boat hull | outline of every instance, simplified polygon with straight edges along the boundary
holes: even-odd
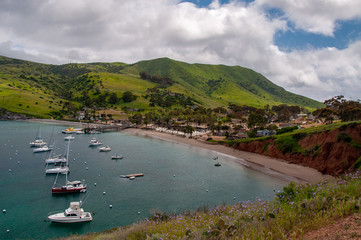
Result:
[[[67,194],[78,193],[85,192],[86,191],[86,187],[82,187],[70,189],[61,187],[57,187],[59,188],[52,188],[52,194]]]
[[[52,169],[46,169],[45,172],[47,174],[56,174],[58,173],[65,174],[69,172],[69,168],[54,168]]]
[[[72,223],[85,222],[92,221],[92,217],[90,213],[86,213],[82,216],[66,217],[65,217],[63,213],[60,213],[56,214],[48,216],[48,218],[51,222],[64,223]]]

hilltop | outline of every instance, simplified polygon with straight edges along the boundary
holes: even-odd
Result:
[[[252,70],[238,66],[213,65],[201,64],[190,64],[165,58],[137,62],[133,64],[119,63],[91,63],[85,64],[75,63],[60,65],[43,64],[0,56],[0,107],[12,112],[25,114],[43,118],[56,117],[64,107],[65,102],[74,104],[75,107],[118,108],[152,109],[162,107],[199,105],[207,108],[226,107],[231,104],[258,107],[263,107],[267,104],[272,106],[279,104],[296,105],[312,109],[322,107],[322,103],[302,96],[291,93],[273,83],[260,74]],[[133,98],[128,101],[122,96],[127,92],[131,92]],[[168,101],[167,106],[161,104]]]

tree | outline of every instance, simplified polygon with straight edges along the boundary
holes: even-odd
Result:
[[[325,122],[329,122],[332,123],[334,119],[337,115],[337,113],[334,109],[328,108],[322,108],[315,110],[312,114],[316,117],[314,118],[319,119]]]
[[[128,91],[126,91],[125,93],[124,91],[122,98],[125,103],[131,102],[135,100],[137,98],[132,92]]]
[[[361,105],[360,101],[354,101],[345,99],[343,95],[340,95],[324,101],[326,108],[319,110],[314,111],[320,115],[322,114],[325,116],[332,116],[332,114],[334,114],[338,116],[342,121],[350,121],[357,120],[361,119]]]
[[[251,113],[248,118],[248,127],[251,128],[255,127],[256,126],[263,127],[267,122],[267,118],[262,115],[263,114],[257,113]]]
[[[108,100],[109,103],[112,104],[117,104],[119,103],[119,99],[116,93],[110,93]]]

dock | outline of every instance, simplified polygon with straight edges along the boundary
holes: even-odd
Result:
[[[126,178],[137,177],[141,177],[145,175],[142,173],[137,173],[135,174],[121,175],[119,176],[122,178]]]

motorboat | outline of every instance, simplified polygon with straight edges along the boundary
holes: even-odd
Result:
[[[70,206],[63,212],[54,213],[49,215],[48,218],[51,222],[66,223],[72,223],[83,222],[92,221],[92,216],[90,212],[84,212],[83,208],[81,208],[82,203],[81,201],[79,202],[70,202]]]
[[[100,152],[106,152],[111,151],[111,149],[107,144],[106,146],[99,148]]]
[[[89,146],[98,146],[103,144],[98,140],[96,138],[92,138],[89,143]]]
[[[218,162],[213,165],[218,167],[222,165]]]
[[[33,151],[34,153],[43,152],[51,151],[53,148],[54,147],[50,146],[44,145],[44,146],[37,148],[33,149]]]
[[[123,159],[123,155],[121,155],[117,153],[116,153],[110,157],[112,158],[110,159]]]
[[[66,163],[67,161],[67,160],[64,156],[60,154],[61,155],[55,155],[46,159],[45,162],[45,163],[49,164],[62,163]]]
[[[72,127],[69,127],[69,128],[62,131],[62,133],[69,134],[79,133],[83,133],[83,129],[76,129]]]
[[[73,140],[76,138],[72,135],[71,135],[64,137],[64,140]]]
[[[69,171],[69,166],[65,165],[65,166],[63,165],[59,165],[61,166],[57,166],[53,168],[49,168],[45,170],[45,173],[48,174],[56,174],[60,173],[63,174],[67,174]]]

